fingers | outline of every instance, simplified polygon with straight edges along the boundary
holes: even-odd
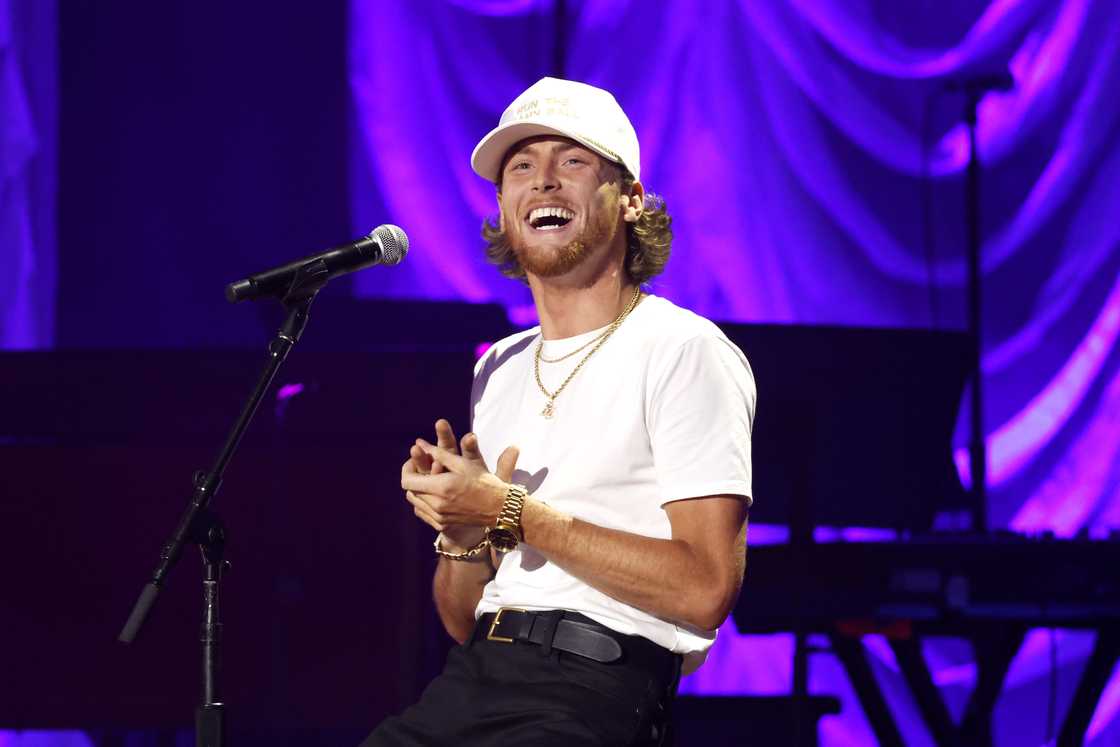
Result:
[[[424,493],[445,497],[460,494],[462,479],[453,473],[447,472],[437,475],[433,475],[408,471],[402,471],[401,488],[406,491],[410,490],[419,493]]]
[[[445,527],[439,519],[438,515],[429,503],[420,498],[412,489],[405,488],[405,496],[407,501],[413,505],[415,515],[427,524],[439,531],[443,531]],[[428,477],[427,473],[419,471],[414,457],[405,461],[402,467],[402,487],[414,477]],[[422,457],[428,458],[417,446],[412,448],[420,453]]]
[[[428,442],[422,439],[417,439],[417,444],[432,460],[441,464],[448,470],[456,472],[462,472],[467,466],[470,463],[454,452]]]
[[[405,496],[409,503],[413,506],[414,514],[428,525],[440,532],[444,531],[448,527],[440,521],[438,516],[434,510],[425,501],[412,491],[406,491]]]
[[[442,448],[452,451],[456,450],[456,438],[451,425],[446,419],[441,419],[435,422],[435,431],[437,439],[437,444]]]
[[[424,474],[431,473],[433,468],[433,462],[430,456],[423,451],[420,447],[414,444],[409,450],[410,461],[413,465],[413,471],[419,473]]]
[[[417,439],[416,445],[424,451],[426,455],[435,462],[440,463],[448,470],[462,474],[470,474],[478,469],[476,462],[481,461],[481,455],[478,451],[477,438],[469,434],[464,440],[466,441],[464,457],[445,449],[431,444],[421,439]],[[507,482],[511,480],[519,454],[519,448],[511,446],[505,450],[499,458],[498,467],[495,473],[500,479]],[[477,459],[469,458],[475,454],[479,455]]]
[[[449,421],[441,418],[435,422],[435,429],[437,444],[439,447],[453,453],[458,453],[458,448],[456,438]],[[432,474],[437,474],[445,470],[444,465],[436,460],[432,465],[431,470]]]
[[[496,468],[495,473],[498,478],[505,482],[511,482],[513,477],[519,455],[519,449],[515,446],[510,446],[505,449],[499,457]]]
[[[472,432],[462,436],[461,445],[462,456],[467,459],[474,461],[483,461],[483,457],[480,450],[477,436]]]
[[[410,459],[413,463],[415,472],[422,474],[439,474],[446,471],[445,467],[417,445],[413,444],[409,452]],[[445,419],[440,419],[434,424],[438,446],[454,454],[458,452],[455,434],[449,422]],[[421,442],[418,438],[417,444]]]

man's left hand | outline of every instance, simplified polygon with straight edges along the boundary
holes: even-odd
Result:
[[[410,471],[402,475],[401,487],[427,506],[428,512],[440,525],[492,526],[495,522],[505,499],[519,453],[516,447],[508,447],[499,457],[495,473],[489,472],[481,461],[467,458],[418,438],[416,445],[435,462],[443,466],[445,471],[438,474],[422,474]]]

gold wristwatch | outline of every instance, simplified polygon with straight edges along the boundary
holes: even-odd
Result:
[[[506,497],[494,527],[488,529],[486,536],[492,547],[500,553],[504,553],[514,549],[523,538],[523,534],[521,526],[521,516],[525,498],[529,493],[524,485],[510,484],[507,491]]]

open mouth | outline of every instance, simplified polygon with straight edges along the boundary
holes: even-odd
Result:
[[[562,207],[542,207],[533,209],[529,214],[528,219],[529,224],[536,230],[542,231],[557,230],[567,225],[574,217],[574,212]]]

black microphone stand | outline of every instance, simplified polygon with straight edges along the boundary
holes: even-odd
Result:
[[[329,271],[323,259],[309,263],[298,270],[282,302],[288,312],[285,320],[268,347],[268,359],[256,384],[236,420],[210,472],[197,471],[193,481],[194,492],[171,537],[162,549],[159,562],[136,602],[118,638],[123,643],[130,643],[135,639],[151,610],[168,574],[179,558],[185,545],[190,541],[200,547],[204,565],[203,594],[204,607],[200,638],[202,645],[202,674],[201,703],[195,713],[196,747],[222,747],[226,742],[226,703],[221,699],[220,688],[222,624],[220,620],[220,584],[223,572],[229,565],[225,558],[226,531],[220,517],[209,506],[220,487],[224,473],[259,405],[291,349],[300,338],[308,322],[310,305],[329,278]]]
[[[967,169],[965,196],[965,221],[967,233],[968,289],[968,327],[971,339],[970,362],[971,383],[969,407],[970,419],[969,453],[972,488],[972,531],[985,533],[988,529],[987,512],[987,460],[983,418],[982,373],[982,287],[980,197],[980,164],[978,152],[978,105],[986,90],[982,85],[966,85],[964,116],[969,138],[969,159]]]
[[[945,89],[962,92],[964,99],[963,116],[968,133],[969,155],[966,174],[964,216],[967,239],[966,245],[967,273],[967,322],[971,339],[970,360],[970,395],[969,400],[970,426],[968,446],[971,482],[971,523],[973,531],[982,533],[988,531],[987,490],[987,456],[983,416],[982,347],[982,287],[980,195],[981,164],[978,151],[978,106],[984,95],[992,91],[1009,91],[1015,88],[1016,82],[1011,72],[1005,69],[948,81]]]

